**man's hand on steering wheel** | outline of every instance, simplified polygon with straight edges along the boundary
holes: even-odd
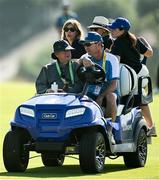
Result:
[[[93,66],[94,64],[91,60],[91,59],[87,57],[84,57],[80,58],[79,62],[80,60],[80,64],[81,64],[86,67]]]

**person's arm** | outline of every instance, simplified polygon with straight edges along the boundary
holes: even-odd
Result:
[[[42,68],[40,72],[38,77],[37,77],[35,85],[36,85],[36,90],[38,94],[41,94],[46,92],[49,87],[48,87],[47,72],[47,67],[45,66],[43,67]]]
[[[82,56],[80,56],[82,57],[78,59],[78,62],[79,64],[84,66],[87,67],[94,65],[94,64],[91,60],[87,54],[86,54]]]
[[[142,54],[146,57],[152,57],[153,55],[153,50],[149,43],[147,42],[145,38],[141,37],[137,38],[144,44],[147,49],[145,53]]]

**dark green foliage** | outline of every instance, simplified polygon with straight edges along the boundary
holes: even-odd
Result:
[[[131,17],[131,13],[133,13],[133,7],[132,9],[133,4],[131,2],[133,1],[127,0],[129,1],[121,0],[101,0],[96,1],[94,0],[89,0],[91,1],[86,1],[78,5],[77,9],[77,13],[79,14],[80,19],[86,27],[87,26],[91,24],[94,17],[95,16],[104,16],[108,18],[115,18],[119,16],[125,16],[126,13],[127,17]]]
[[[41,0],[1,0],[0,3],[0,22],[1,26],[0,35],[0,55],[6,54],[8,50],[14,48],[22,42],[41,31],[47,28],[53,24],[53,20],[51,19],[50,12],[51,12],[56,8],[58,4],[58,0],[52,0],[54,1],[48,0],[43,1]]]
[[[155,13],[157,10],[159,13],[159,5],[158,0],[150,0],[152,1],[148,0],[138,0],[136,4],[137,10],[139,15],[142,16],[146,15],[150,13],[151,15],[151,13]]]

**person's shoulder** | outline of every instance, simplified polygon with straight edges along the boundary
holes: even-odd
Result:
[[[123,36],[116,38],[114,41],[115,44],[123,44],[129,40],[127,37]]]
[[[80,40],[79,39],[75,39],[72,44],[72,47],[80,46],[84,46],[80,43]]]
[[[114,40],[113,43],[112,50],[115,46],[115,49],[125,50],[128,46],[129,42],[126,38],[118,38]]]
[[[59,15],[56,20],[56,24],[59,24],[57,23],[61,22],[62,17],[63,19],[62,15]]]
[[[109,52],[107,52],[106,55],[108,61],[115,60],[113,61],[118,61],[117,57],[113,54]]]
[[[49,63],[44,65],[43,67],[45,68],[49,68],[55,66],[56,60],[51,60],[53,61]]]
[[[119,61],[117,57],[111,53],[108,53],[106,54],[107,58],[106,58],[109,63],[113,66],[119,66]]]

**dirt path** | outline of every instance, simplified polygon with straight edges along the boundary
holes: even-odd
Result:
[[[21,46],[17,47],[10,52],[6,56],[2,57],[0,57],[0,82],[2,82],[10,80],[17,72],[19,66],[19,62],[27,58],[28,59],[33,59],[39,52],[43,47],[52,45],[52,44],[56,39],[57,41],[58,35],[56,29],[53,27],[51,27],[51,28],[42,33],[39,34],[30,39],[22,44]]]

